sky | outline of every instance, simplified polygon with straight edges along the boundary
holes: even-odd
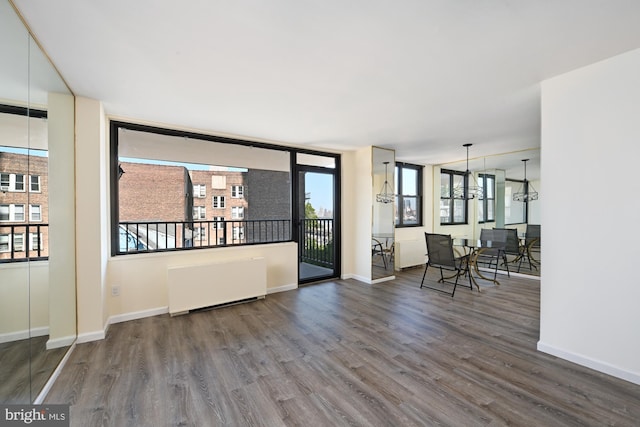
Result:
[[[311,198],[309,201],[316,211],[317,212],[321,207],[327,210],[333,210],[333,176],[329,174],[323,174],[311,172],[307,172],[305,175],[305,192],[310,194]]]

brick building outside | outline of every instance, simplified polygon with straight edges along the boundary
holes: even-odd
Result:
[[[23,260],[27,258],[48,257],[48,160],[46,156],[15,153],[0,151],[0,261],[9,260]]]
[[[169,234],[168,241],[175,240],[175,246],[164,247],[199,246],[209,246],[250,243],[276,239],[285,240],[291,237],[289,226],[290,210],[290,180],[288,172],[257,170],[231,170],[221,167],[212,167],[208,170],[187,170],[185,167],[123,162],[119,165],[123,172],[119,181],[119,197],[120,223],[132,222],[138,225],[125,224],[126,229],[151,249],[162,248],[162,237],[155,239],[154,234]],[[178,223],[150,227],[143,222],[174,221]]]

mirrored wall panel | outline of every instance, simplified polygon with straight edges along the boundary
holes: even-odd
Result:
[[[76,338],[74,212],[74,157],[73,153],[74,101],[72,94],[29,33],[9,2],[2,0],[0,4],[0,54],[3,64],[0,68],[0,403],[26,403],[35,402],[54,371]]]
[[[395,151],[376,147],[372,147],[372,185],[373,193],[371,247],[372,251],[372,260],[371,279],[375,280],[394,276],[395,218],[395,196],[394,192],[395,186],[394,178],[395,166]]]

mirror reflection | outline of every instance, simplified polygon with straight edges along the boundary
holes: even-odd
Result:
[[[372,239],[371,243],[372,253],[372,263],[371,276],[372,280],[394,276],[395,211],[394,207],[395,201],[394,189],[395,151],[387,149],[372,147],[372,182],[373,196],[372,219]]]
[[[73,181],[59,179],[67,173],[52,172],[52,157],[62,147],[73,147],[73,96],[6,0],[0,2],[0,55],[4,64],[0,69],[0,403],[33,403],[75,339],[75,284],[73,252],[61,245],[54,248],[52,227],[66,230],[73,218],[63,201],[73,199]],[[54,205],[50,196],[56,191],[64,193]],[[57,240],[75,241],[74,236],[62,235]],[[67,170],[74,163],[65,157]],[[49,263],[49,255],[59,255]],[[57,220],[66,216],[72,219]]]
[[[481,196],[470,200],[453,200],[454,205],[441,202],[439,208],[440,221],[434,228],[445,234],[450,234],[454,237],[479,239],[483,229],[509,229],[510,238],[507,262],[501,261],[498,266],[499,270],[538,276],[540,275],[541,230],[540,207],[544,200],[542,191],[540,175],[540,148],[533,149],[469,159],[468,168],[478,184],[484,191]],[[447,193],[448,185],[455,185],[456,178],[462,182],[463,178],[453,172],[463,172],[467,169],[466,160],[439,165],[441,182],[435,184],[438,189],[435,194]],[[449,184],[449,178],[454,182]]]

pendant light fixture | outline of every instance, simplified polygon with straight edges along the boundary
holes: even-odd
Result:
[[[473,145],[471,143],[463,144],[467,151],[466,170],[462,185],[459,185],[454,188],[454,198],[459,198],[469,200],[476,198],[483,198],[483,190],[481,186],[479,186],[474,176],[469,169],[469,147]]]
[[[376,200],[377,202],[386,204],[391,203],[395,200],[395,197],[392,190],[387,178],[387,168],[389,163],[390,162],[386,161],[382,163],[385,165],[385,180],[381,189],[380,193],[376,194]]]
[[[523,159],[522,161],[524,164],[524,180],[518,192],[514,193],[512,197],[513,201],[526,202],[538,200],[538,193],[533,186],[527,181],[526,174],[526,163],[530,159]]]

